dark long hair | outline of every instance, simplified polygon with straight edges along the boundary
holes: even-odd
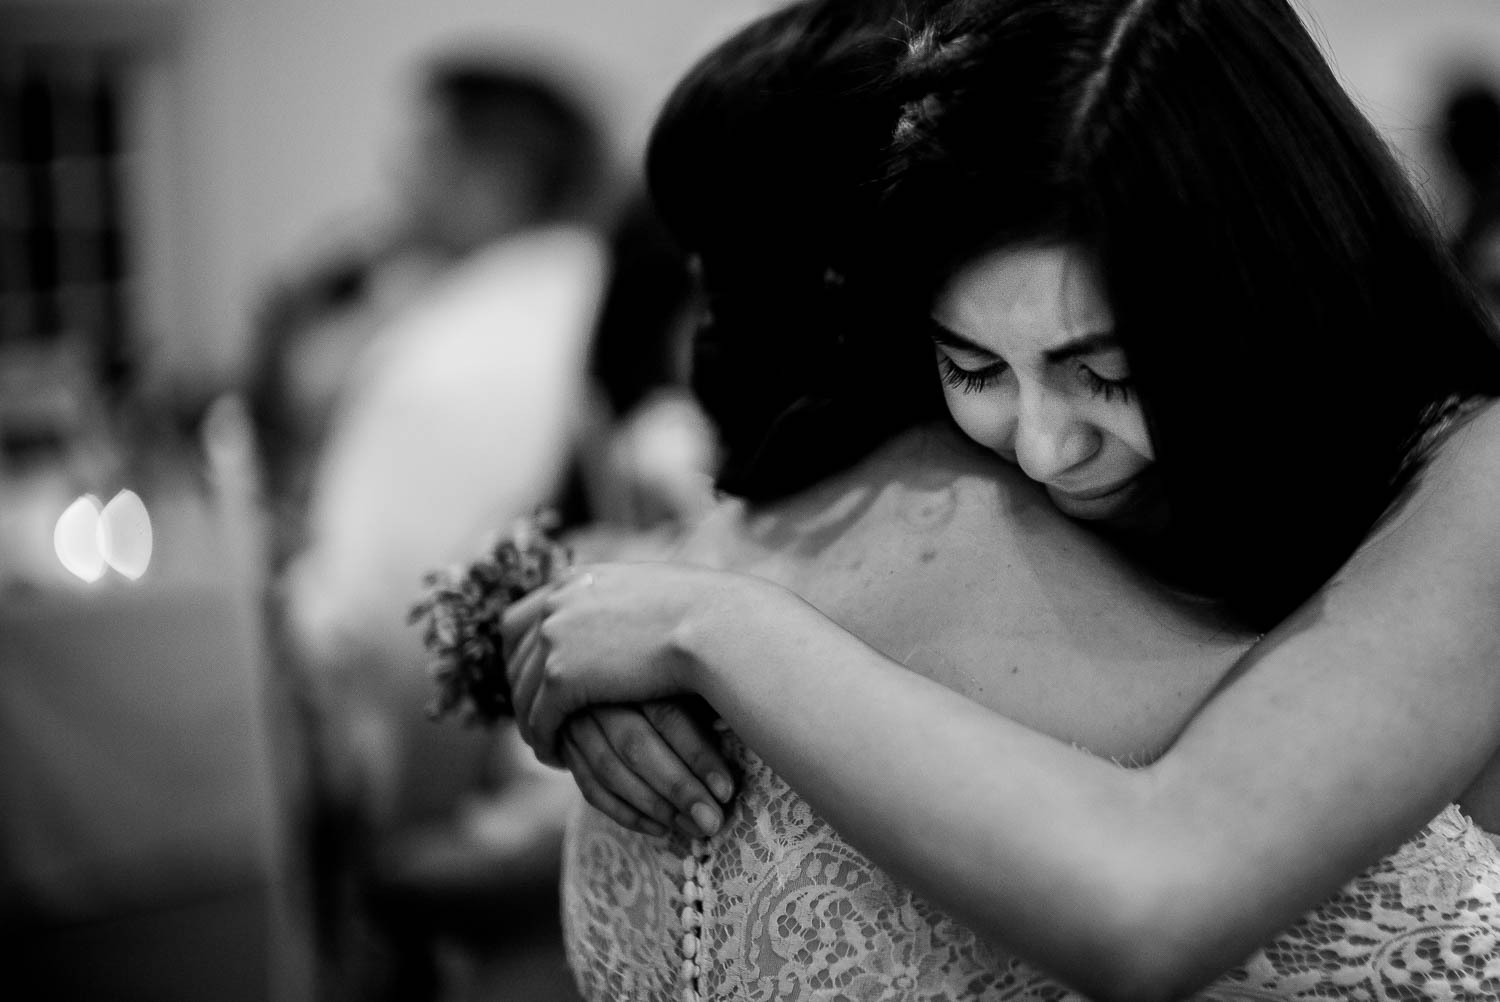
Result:
[[[900,25],[922,7],[924,0],[815,0],[786,7],[751,23],[704,57],[676,87],[658,117],[647,151],[647,179],[660,216],[685,252],[697,261],[708,310],[693,345],[693,387],[720,431],[726,455],[719,486],[754,500],[784,496],[854,461],[898,428],[941,409],[940,397],[910,373],[930,366],[930,352],[901,337],[868,297],[851,294],[844,279],[862,252],[895,106],[886,84],[903,51]]]
[[[1383,142],[1341,89],[1297,14],[1282,0],[972,0],[912,27],[906,56],[889,86],[904,105],[894,125],[879,244],[865,265],[878,288],[904,283],[922,303],[964,259],[1004,244],[1069,242],[1095,252],[1149,425],[1170,509],[1170,530],[1147,550],[1171,576],[1263,628],[1279,621],[1332,575],[1395,499],[1403,459],[1434,404],[1452,396],[1500,393],[1500,355],[1492,331]]]

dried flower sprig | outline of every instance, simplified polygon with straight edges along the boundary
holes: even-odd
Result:
[[[500,634],[501,616],[509,605],[539,587],[556,579],[572,566],[572,552],[553,536],[558,521],[554,512],[540,512],[532,518],[518,520],[511,532],[486,547],[483,555],[473,563],[429,573],[422,578],[426,593],[410,608],[408,623],[423,624],[423,643],[430,656],[427,667],[436,690],[426,710],[434,720],[456,715],[464,723],[491,724],[513,712]]]

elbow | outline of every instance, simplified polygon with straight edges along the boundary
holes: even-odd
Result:
[[[1186,974],[1185,966],[1155,946],[1143,948],[1129,955],[1101,957],[1099,962],[1086,976],[1071,980],[1078,989],[1095,1002],[1173,1002],[1188,996],[1202,985]]]
[[[1057,975],[1096,1002],[1168,1002],[1192,995],[1242,960],[1221,922],[1191,905],[1193,895],[1153,893],[1136,885],[1132,892],[1115,895],[1117,900],[1102,903],[1069,957],[1062,958]]]

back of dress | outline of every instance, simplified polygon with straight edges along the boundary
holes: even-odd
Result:
[[[655,839],[627,831],[587,806],[573,820],[565,843],[563,897],[565,938],[575,974],[588,1001],[716,999],[812,1002],[1018,1000],[1085,1002],[1084,998],[1020,959],[992,949],[960,922],[898,884],[842,838],[755,756],[730,737],[727,750],[743,770],[740,796],[723,829],[710,840]],[[1451,805],[1415,838],[1356,879],[1194,999],[1221,1002],[1304,999],[1500,1000],[1500,952],[1494,932],[1500,925],[1500,851]]]

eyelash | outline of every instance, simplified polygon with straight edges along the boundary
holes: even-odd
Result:
[[[964,394],[979,392],[996,382],[1006,372],[1006,366],[1002,363],[995,363],[978,370],[969,370],[961,368],[945,356],[940,356],[939,360],[944,386],[960,390]]]
[[[961,367],[945,356],[939,356],[943,384],[966,394],[979,392],[994,384],[1008,369],[1003,363],[995,363],[978,370],[968,370]],[[1107,402],[1119,401],[1129,402],[1133,392],[1132,381],[1110,379],[1100,376],[1086,366],[1079,366],[1078,373],[1084,384],[1094,396],[1101,397]]]
[[[1133,384],[1129,379],[1117,380],[1107,379],[1094,372],[1086,366],[1080,366],[1079,373],[1088,389],[1096,396],[1102,396],[1106,402],[1111,402],[1118,398],[1122,402],[1130,402],[1133,390]]]

